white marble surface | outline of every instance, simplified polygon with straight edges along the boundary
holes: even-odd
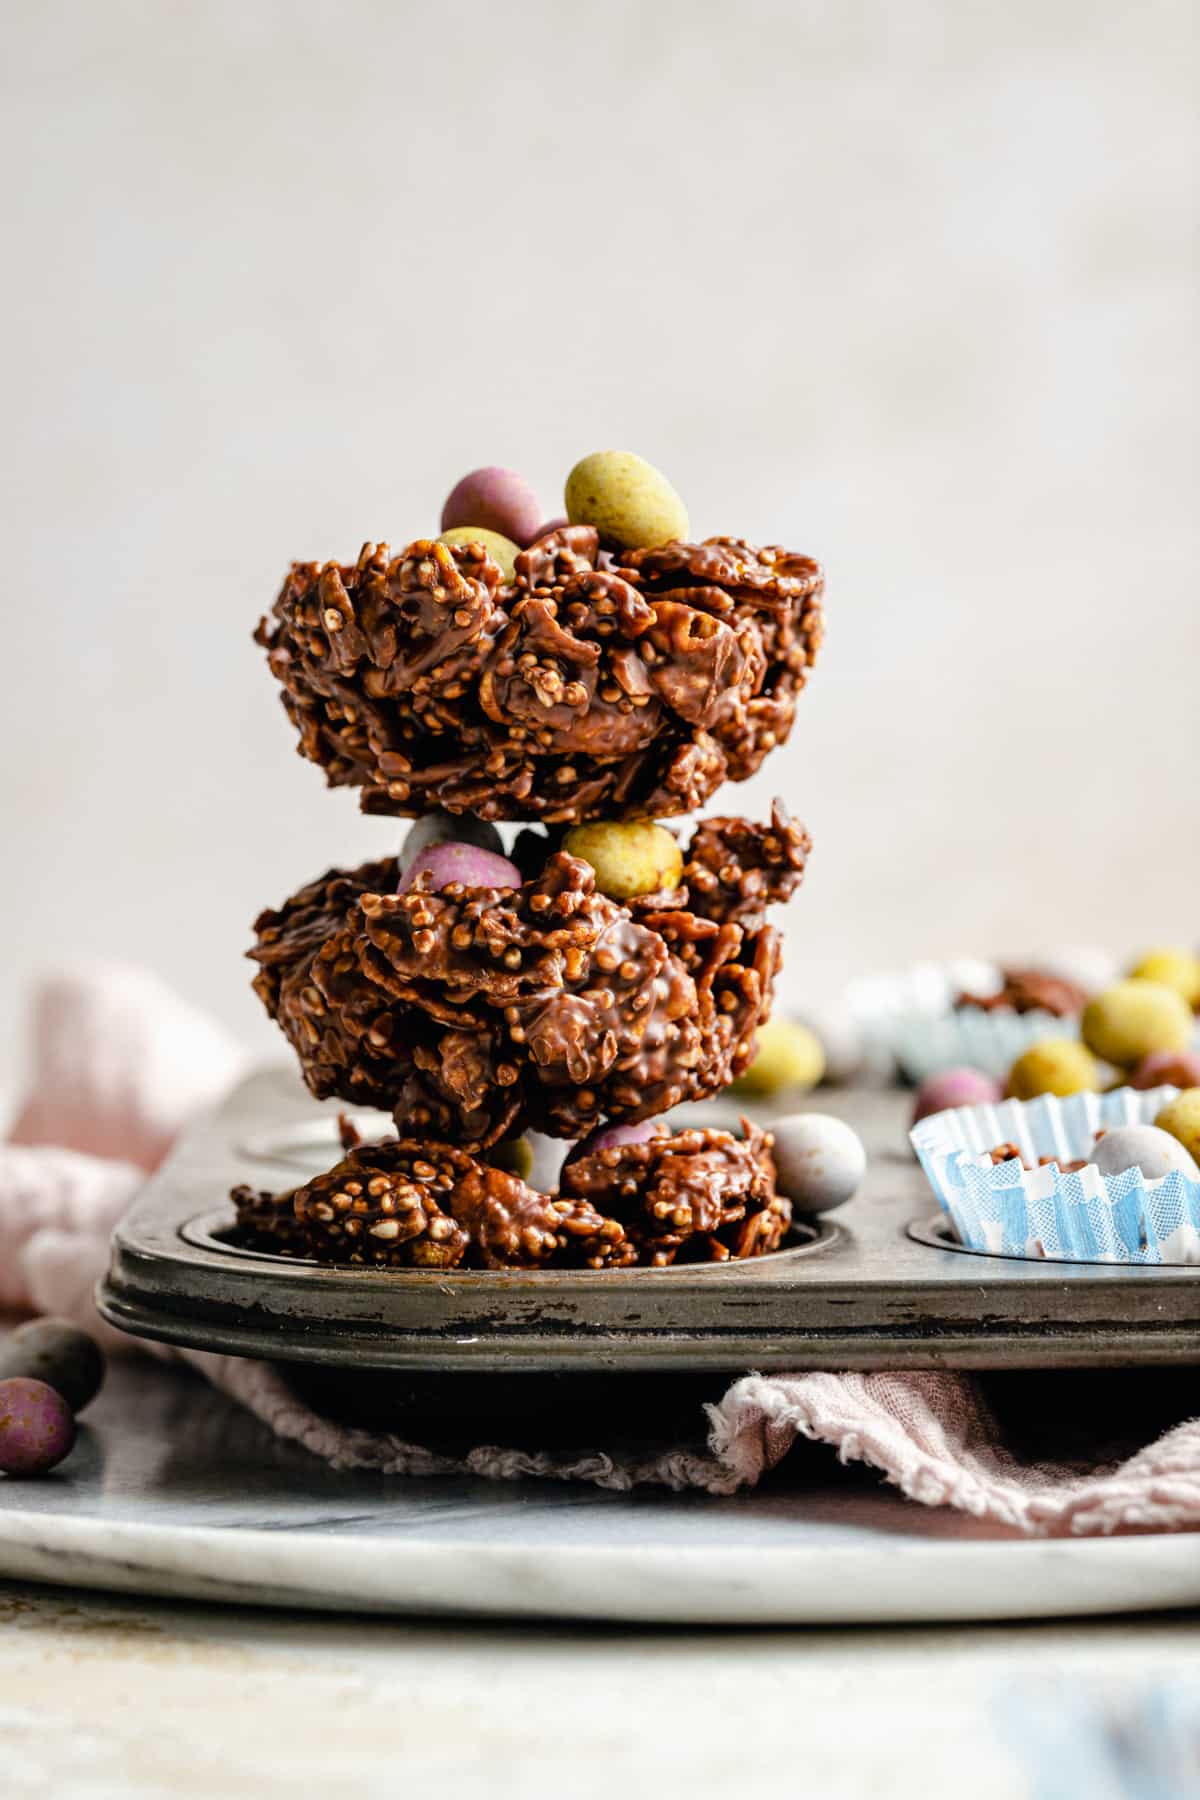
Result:
[[[628,1495],[551,1482],[494,1483],[468,1478],[413,1479],[336,1472],[285,1445],[188,1372],[144,1363],[118,1364],[71,1459],[45,1482],[0,1482],[0,1575],[202,1599],[371,1611],[661,1622],[762,1624],[1024,1617],[1200,1605],[1200,1547],[1191,1536],[1040,1542],[905,1501],[862,1470],[841,1470],[822,1447],[799,1451],[758,1491],[724,1500],[641,1490]]]

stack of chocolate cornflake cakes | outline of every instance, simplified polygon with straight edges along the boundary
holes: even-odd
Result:
[[[670,1127],[669,1109],[717,1094],[749,1065],[780,962],[780,935],[767,915],[801,883],[810,840],[777,801],[766,825],[721,815],[681,833],[659,822],[700,808],[725,779],[746,779],[785,738],[821,638],[823,573],[808,557],[727,537],[691,542],[682,502],[656,470],[626,452],[602,452],[579,463],[567,481],[567,520],[544,523],[528,485],[502,469],[477,470],[454,488],[437,538],[365,547],[356,564],[294,564],[259,634],[304,755],[322,766],[329,784],[359,786],[364,810],[416,819],[398,856],[321,875],[256,922],[254,989],[287,1036],[312,1094],[390,1111],[398,1135],[367,1144],[344,1126],[344,1158],[326,1173],[280,1195],[235,1190],[241,1241],[261,1250],[333,1263],[410,1269],[613,1268],[754,1257],[778,1249],[790,1225],[790,1203],[777,1193],[769,1133]],[[571,1141],[554,1193],[530,1186],[529,1131]],[[506,848],[497,823],[519,822]]]

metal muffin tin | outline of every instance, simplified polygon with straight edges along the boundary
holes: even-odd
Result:
[[[97,1290],[100,1310],[108,1321],[135,1335],[211,1350],[302,1364],[429,1375],[666,1373],[699,1375],[751,1369],[1077,1367],[1200,1362],[1200,1269],[1052,1263],[981,1255],[955,1245],[905,1141],[907,1096],[867,1090],[819,1096],[813,1104],[846,1117],[866,1141],[871,1164],[863,1191],[843,1210],[795,1233],[788,1249],[748,1262],[604,1272],[419,1272],[334,1268],[243,1251],[231,1244],[229,1190],[242,1181],[266,1188],[285,1188],[337,1160],[335,1109],[312,1102],[290,1069],[270,1069],[248,1078],[217,1112],[187,1132],[114,1234],[110,1271]],[[694,1114],[722,1124],[736,1116],[734,1107],[693,1109]]]

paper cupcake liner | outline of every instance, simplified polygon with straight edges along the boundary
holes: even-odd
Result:
[[[919,1122],[908,1134],[924,1172],[962,1242],[972,1249],[1021,1258],[1132,1264],[1200,1264],[1200,1182],[1177,1171],[1151,1182],[1136,1169],[1105,1178],[1094,1165],[1067,1175],[1055,1164],[1026,1170],[1016,1158],[993,1166],[988,1152],[1011,1140],[1029,1163],[1048,1155],[1067,1162],[1091,1155],[1096,1130],[1124,1124],[1149,1124],[1178,1090],[1169,1086],[1140,1092],[1126,1086],[1106,1094],[1080,1093],[1063,1100],[1049,1095],[1027,1103],[1013,1100],[938,1113]]]
[[[928,1076],[952,1066],[969,1065],[997,1079],[1003,1079],[1018,1056],[1033,1043],[1048,1036],[1076,1038],[1079,1021],[1039,1011],[1021,1014],[1011,1011],[988,1012],[978,1008],[954,1009],[954,999],[963,991],[986,993],[999,990],[1003,976],[997,964],[967,959],[938,964],[919,964],[903,974],[856,981],[848,991],[848,1002],[871,1061],[895,1066],[910,1083],[918,1084]]]

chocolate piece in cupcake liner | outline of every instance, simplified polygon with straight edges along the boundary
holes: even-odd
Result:
[[[391,1140],[354,1149],[329,1171],[280,1196],[242,1186],[233,1191],[239,1234],[248,1247],[335,1264],[401,1269],[586,1267],[596,1269],[752,1257],[779,1248],[791,1220],[790,1204],[776,1194],[769,1136],[743,1120],[743,1139],[723,1130],[691,1129],[638,1145],[593,1151],[565,1164],[557,1194],[541,1193],[518,1177],[446,1144]]]
[[[1178,1090],[1168,1087],[1144,1091],[1124,1087],[1105,1094],[1087,1093],[960,1108],[926,1117],[910,1130],[910,1140],[933,1190],[964,1245],[990,1254],[1071,1262],[1200,1264],[1200,1182],[1177,1171],[1149,1182],[1137,1168],[1105,1177],[1089,1158],[1098,1132],[1122,1125],[1148,1125]],[[1013,1152],[997,1162],[992,1157],[997,1147]]]
[[[566,823],[608,817],[666,817],[695,810],[727,779],[745,779],[790,731],[797,699],[821,643],[823,575],[815,561],[788,551],[726,538],[606,555],[590,527],[567,527],[542,539],[518,556],[511,584],[481,547],[417,540],[393,557],[386,545],[367,544],[355,565],[295,563],[258,633],[306,756],[324,769],[329,784],[358,786],[366,811],[417,816],[438,806],[490,820],[513,819]]]
[[[758,1025],[768,1017],[779,956],[779,934],[762,920],[767,903],[787,897],[801,877],[809,840],[777,803],[769,827],[723,818],[699,827],[684,877],[697,887],[638,898],[624,907],[598,893],[589,864],[556,850],[536,877],[515,888],[417,887],[397,894],[395,859],[323,876],[257,921],[255,989],[290,1040],[312,1093],[393,1110],[400,1134],[483,1147],[528,1130],[578,1139],[601,1120],[641,1120],[720,1091],[748,1065]]]

